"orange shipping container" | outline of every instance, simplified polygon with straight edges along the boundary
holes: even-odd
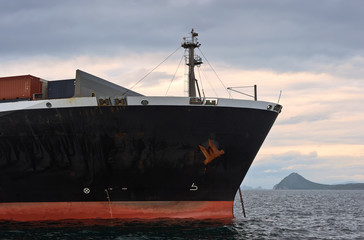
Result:
[[[4,77],[0,78],[0,100],[23,99],[37,99],[41,96],[42,92],[42,83],[39,78],[31,75],[23,75],[19,76]]]

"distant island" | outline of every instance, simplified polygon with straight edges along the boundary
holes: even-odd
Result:
[[[341,184],[331,185],[316,183],[308,180],[296,173],[292,173],[286,177],[279,183],[273,187],[273,189],[278,190],[364,190],[364,183],[355,183]]]

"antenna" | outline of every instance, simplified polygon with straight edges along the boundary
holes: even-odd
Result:
[[[282,91],[282,90],[280,90],[279,98],[278,99],[278,103],[277,101],[278,105],[281,97]]]
[[[200,97],[201,97],[199,88],[197,83],[197,79],[195,78],[194,67],[202,64],[202,59],[194,53],[194,49],[199,47],[201,45],[197,40],[198,33],[194,32],[194,29],[192,29],[190,38],[184,38],[184,42],[180,46],[186,49],[187,49],[189,53],[188,56],[186,64],[187,65],[189,66],[188,80],[189,79],[188,83],[189,93],[189,97],[196,97],[196,88],[197,86],[198,93]]]

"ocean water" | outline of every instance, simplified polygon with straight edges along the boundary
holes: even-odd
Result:
[[[162,219],[150,221],[132,220],[99,220],[56,222],[30,222],[26,223],[14,222],[0,222],[0,239],[364,239],[364,191],[309,191],[247,190],[242,192],[247,218],[243,217],[240,199],[237,195],[234,207],[235,219],[208,220],[200,221],[189,219],[178,220]]]

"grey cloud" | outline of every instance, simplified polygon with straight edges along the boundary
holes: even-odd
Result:
[[[103,54],[113,55],[129,51],[133,52],[152,51],[165,51],[179,45],[182,37],[188,34],[192,26],[200,33],[202,46],[212,59],[225,61],[248,68],[264,68],[282,71],[294,71],[310,69],[322,60],[317,55],[335,62],[356,55],[364,56],[364,50],[361,41],[364,36],[364,30],[360,24],[364,21],[364,16],[361,12],[364,6],[363,1],[304,1],[239,1],[234,0],[224,1],[205,1],[197,3],[193,1],[184,1],[180,3],[173,1],[86,1],[37,1],[28,2],[0,1],[0,29],[2,36],[0,50],[2,56],[18,56],[40,54],[52,55]]]

